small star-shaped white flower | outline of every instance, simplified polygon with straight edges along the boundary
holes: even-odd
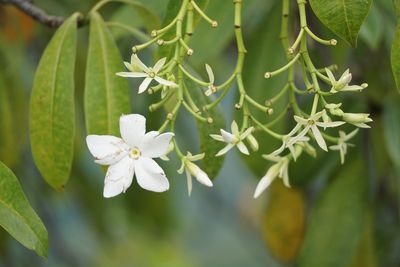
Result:
[[[169,87],[177,87],[178,85],[173,82],[167,80],[157,75],[164,65],[167,59],[165,58],[160,59],[152,68],[147,66],[140,60],[136,54],[133,54],[131,58],[131,63],[125,62],[125,65],[130,72],[118,72],[117,75],[122,77],[139,78],[145,78],[139,87],[138,94],[142,93],[146,91],[153,79],[160,84]]]
[[[305,128],[296,136],[291,139],[288,145],[291,145],[298,142],[311,130],[312,134],[314,137],[317,143],[323,150],[328,151],[327,146],[318,127],[328,128],[331,127],[337,127],[346,123],[341,121],[329,122],[319,122],[320,119],[326,111],[324,110],[318,112],[307,119],[297,116],[293,116],[297,124],[293,130],[293,131],[297,131],[302,126]]]
[[[269,186],[277,177],[282,178],[285,185],[285,186],[290,187],[288,169],[290,160],[286,157],[281,157],[277,156],[273,157],[269,156],[263,156],[263,157],[276,163],[269,168],[266,174],[262,177],[257,186],[253,197],[258,198]]]
[[[365,83],[360,86],[361,85],[349,85],[352,79],[352,75],[349,71],[349,69],[346,70],[339,79],[340,80],[336,80],[332,72],[327,68],[325,68],[326,72],[331,83],[332,84],[331,93],[336,93],[340,91],[360,91],[368,87],[369,86]]]
[[[152,158],[158,158],[166,154],[171,140],[174,135],[173,133],[166,133],[160,134],[156,131],[145,132],[146,127],[145,125],[146,119],[141,115],[135,113],[130,115],[124,115],[120,117],[120,131],[122,139],[111,135],[91,135],[87,136],[86,141],[90,152],[96,158],[95,162],[101,165],[109,165],[105,178],[103,195],[107,198],[115,196],[127,190],[130,186],[132,182],[134,174],[139,185],[146,190],[157,192],[163,192],[169,189],[169,183],[163,170]]]
[[[332,151],[333,150],[339,151],[340,155],[341,164],[344,164],[345,158],[346,153],[347,155],[347,150],[348,146],[355,146],[346,142],[354,137],[357,134],[358,130],[357,128],[356,130],[355,130],[348,134],[342,131],[339,131],[339,137],[337,145],[333,145],[329,147]]]
[[[205,155],[204,153],[196,155],[192,155],[189,151],[187,155],[182,158],[182,164],[179,170],[178,169],[178,173],[182,174],[185,171],[187,179],[188,191],[189,196],[191,195],[192,189],[192,176],[195,176],[196,180],[202,184],[206,186],[211,187],[214,185],[206,173],[195,164],[192,162],[197,161],[203,159]]]
[[[218,141],[227,143],[227,145],[216,154],[216,156],[220,156],[226,154],[229,150],[235,146],[237,146],[240,152],[246,155],[249,155],[249,152],[246,146],[243,141],[249,135],[250,135],[254,128],[255,127],[250,127],[244,131],[241,135],[237,124],[234,120],[231,125],[231,130],[232,134],[222,129],[220,129],[220,131],[221,135],[212,134],[210,135],[213,139]]]

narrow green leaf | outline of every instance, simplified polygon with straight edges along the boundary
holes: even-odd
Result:
[[[351,162],[347,162],[347,165],[327,187],[322,193],[313,210],[299,258],[299,267],[338,267],[349,266],[356,255],[358,247],[365,228],[365,223],[367,216],[368,201],[367,196],[368,181],[361,160]]]
[[[350,44],[352,47],[356,47],[358,34],[363,23],[369,12],[372,2],[372,0],[310,0],[311,7],[316,15],[322,22],[327,27],[340,37]]]
[[[75,128],[74,85],[74,76],[76,45],[77,22],[78,14],[74,14],[58,29],[43,54],[36,72],[30,103],[30,134],[33,156],[36,164],[43,177],[50,185],[56,189],[62,189],[69,177],[73,156],[73,147]]]
[[[384,108],[383,124],[384,126],[384,135],[387,151],[395,165],[400,167],[400,109],[400,105],[399,101],[397,101],[390,99],[385,103]]]
[[[218,151],[224,147],[224,144],[215,140],[210,137],[210,134],[219,134],[220,130],[225,128],[224,118],[221,111],[219,107],[215,107],[215,108],[209,111],[205,112],[203,111],[201,115],[207,118],[209,117],[213,119],[213,123],[202,122],[196,121],[199,135],[200,147],[200,152],[205,153],[205,157],[201,162],[200,166],[210,177],[211,179],[215,179],[223,165],[224,160],[223,156],[219,157],[215,157]],[[186,85],[190,93],[196,104],[199,109],[211,102],[213,99],[205,96],[202,89],[196,84],[190,81],[186,81]]]
[[[130,95],[126,78],[116,76],[116,72],[124,70],[123,62],[118,49],[110,33],[106,27],[102,18],[98,13],[93,13],[90,18],[90,35],[87,66],[86,71],[86,81],[84,97],[86,124],[88,134],[108,134],[119,135],[118,125],[120,115],[130,113]]]
[[[392,45],[391,54],[391,62],[392,70],[396,84],[398,90],[400,93],[400,21],[399,21],[396,28]]]
[[[10,169],[1,162],[0,163],[0,224],[6,231],[27,248],[35,251],[39,255],[46,258],[47,257],[48,243],[48,235],[45,227],[40,219],[28,202],[17,179]]]

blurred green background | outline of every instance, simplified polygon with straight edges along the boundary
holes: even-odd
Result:
[[[0,266],[55,266],[97,266],[177,267],[182,266],[238,267],[247,266],[347,266],[356,267],[375,266],[400,267],[400,226],[399,222],[400,160],[400,98],[394,84],[390,66],[390,51],[396,20],[392,0],[375,1],[360,34],[358,48],[352,50],[342,41],[332,49],[312,44],[312,57],[321,67],[335,63],[341,72],[350,67],[356,84],[367,82],[369,87],[363,94],[342,99],[349,112],[369,112],[374,121],[370,130],[361,130],[354,142],[356,147],[350,149],[345,165],[340,165],[338,153],[321,153],[316,160],[304,157],[291,167],[290,174],[294,189],[285,189],[278,180],[261,199],[253,200],[252,195],[259,178],[264,174],[268,166],[266,160],[254,158],[244,160],[235,152],[228,155],[212,189],[205,188],[196,184],[192,196],[187,197],[186,178],[177,174],[178,161],[164,166],[172,187],[167,193],[159,194],[144,191],[134,184],[127,193],[112,199],[104,199],[102,195],[104,173],[92,160],[84,143],[85,133],[82,110],[82,101],[88,39],[88,27],[79,29],[76,71],[77,130],[75,156],[71,178],[64,192],[55,192],[43,181],[34,165],[30,150],[27,127],[28,103],[34,75],[40,56],[55,31],[34,21],[11,6],[0,4],[0,159],[16,173],[31,204],[42,219],[49,233],[49,259],[45,261],[23,247],[3,230],[0,231]],[[265,100],[284,85],[285,75],[265,81],[263,72],[281,67],[285,59],[279,40],[281,1],[249,0],[244,2],[243,24],[248,51],[244,74],[247,89],[256,99]],[[194,69],[203,74],[205,62],[213,66],[218,82],[223,81],[231,72],[236,59],[236,49],[233,40],[233,6],[231,1],[215,0],[208,5],[207,14],[219,22],[219,27],[213,30],[204,21],[199,24],[191,43],[195,53],[190,59]],[[36,5],[55,15],[67,16],[75,11],[86,13],[96,1],[62,0],[34,0]],[[142,29],[146,28],[131,7],[115,4],[101,11],[106,20],[120,22]],[[194,150],[198,147],[195,126],[188,114],[179,117],[177,133],[183,145]],[[111,29],[125,61],[130,58],[131,46],[140,42],[128,33]],[[136,94],[137,84],[132,83],[132,112],[147,114],[147,105],[156,99],[150,96]],[[235,116],[233,107],[236,96],[233,89],[222,105],[227,126]],[[308,9],[309,22],[313,31],[328,39],[334,37]],[[141,0],[162,18],[166,10],[168,0]],[[259,137],[263,154],[274,150],[278,144],[264,137]],[[163,119],[163,112],[149,113],[150,128],[155,129]],[[298,28],[296,7],[291,12],[296,16],[291,24],[294,31]],[[153,54],[145,52],[148,61]],[[280,127],[289,129],[289,123]]]

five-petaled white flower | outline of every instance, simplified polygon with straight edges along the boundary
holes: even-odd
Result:
[[[358,130],[357,128],[356,130],[355,130],[348,134],[342,131],[339,131],[339,136],[337,145],[333,145],[329,147],[332,151],[333,150],[339,151],[340,155],[341,164],[344,164],[345,158],[346,153],[347,155],[347,150],[348,146],[355,146],[352,144],[347,143],[347,141],[354,137],[357,134]]]
[[[202,184],[206,186],[211,187],[214,185],[206,173],[195,164],[192,162],[197,161],[203,159],[205,155],[204,153],[196,155],[192,155],[189,151],[187,155],[182,158],[182,163],[180,168],[177,172],[181,174],[185,171],[187,179],[188,192],[189,196],[191,195],[192,187],[192,176],[195,176],[196,180]]]
[[[207,88],[208,88],[205,93],[206,96],[210,96],[212,94],[216,92],[216,88],[214,84],[215,80],[214,74],[211,67],[207,64],[205,64],[206,70],[209,80],[209,84]]]
[[[210,136],[215,140],[227,143],[227,145],[216,154],[216,156],[220,156],[226,154],[229,150],[235,146],[237,146],[240,152],[246,155],[249,155],[249,152],[246,146],[243,141],[249,135],[250,135],[254,128],[255,127],[250,127],[247,129],[241,134],[237,124],[234,120],[231,125],[231,130],[232,134],[222,129],[220,129],[220,131],[221,135],[211,134]]]
[[[327,68],[325,68],[326,72],[331,83],[332,84],[331,93],[336,93],[340,91],[360,91],[368,87],[368,84],[365,83],[361,85],[349,85],[352,79],[352,75],[349,71],[349,69],[346,70],[339,79],[340,80],[336,80],[332,72]]]
[[[174,135],[173,133],[166,133],[160,134],[156,131],[151,131],[146,134],[146,119],[142,115],[136,114],[124,115],[120,117],[120,131],[122,139],[111,135],[89,135],[86,139],[89,150],[96,159],[95,162],[101,165],[109,165],[105,178],[103,195],[107,198],[113,197],[127,190],[130,186],[132,182],[134,174],[139,185],[146,190],[157,192],[162,192],[169,189],[169,183],[163,170],[152,158],[158,158],[166,154],[171,140]]]
[[[257,186],[253,197],[258,198],[268,187],[277,177],[282,178],[285,185],[285,186],[290,187],[288,170],[290,159],[286,157],[263,155],[263,157],[271,161],[276,162],[276,163],[269,168],[266,174],[262,177]]]
[[[321,133],[318,128],[319,127],[327,128],[332,127],[336,127],[344,124],[345,122],[341,121],[329,122],[319,122],[319,120],[323,115],[326,112],[325,109],[313,115],[307,119],[300,117],[295,115],[294,118],[297,123],[296,127],[291,131],[297,132],[303,125],[304,128],[299,134],[291,139],[288,145],[291,145],[298,142],[311,130],[312,133],[317,143],[323,150],[328,151],[327,146],[325,141],[323,138]]]
[[[161,59],[152,67],[148,67],[140,60],[136,54],[133,54],[131,58],[131,63],[125,62],[125,65],[130,72],[118,72],[117,75],[122,77],[139,78],[145,78],[139,87],[138,94],[142,93],[147,90],[150,84],[153,79],[162,85],[169,87],[177,87],[178,85],[171,81],[169,81],[157,75],[164,65],[166,61],[166,57]]]

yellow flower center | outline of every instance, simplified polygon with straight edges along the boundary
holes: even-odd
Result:
[[[140,157],[141,153],[139,149],[135,148],[133,148],[132,150],[131,148],[130,157],[134,159],[138,159]]]

